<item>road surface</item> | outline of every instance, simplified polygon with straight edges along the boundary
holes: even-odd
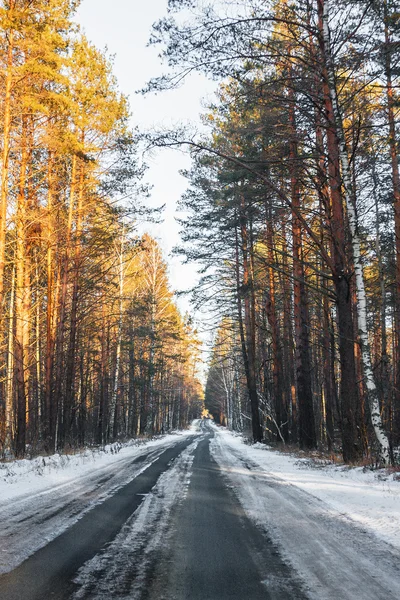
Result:
[[[399,558],[393,548],[380,544],[350,523],[343,523],[307,494],[264,473],[260,474],[246,461],[238,469],[238,458],[225,448],[211,424],[202,422],[196,435],[178,439],[166,446],[142,452],[135,460],[123,460],[105,473],[93,474],[91,490],[72,498],[66,489],[50,491],[40,505],[41,521],[36,510],[26,504],[16,507],[12,521],[33,534],[62,514],[75,515],[70,524],[65,521],[63,530],[28,557],[24,557],[20,535],[14,534],[9,520],[0,533],[1,551],[13,553],[16,548],[25,559],[15,568],[0,577],[0,600],[135,600],[326,600],[394,600],[400,598]],[[265,523],[258,522],[246,507],[246,495],[254,494],[264,503]],[[83,510],[84,502],[100,493],[111,481],[115,482],[104,499],[100,495],[88,511]],[[0,510],[0,519],[11,514]]]

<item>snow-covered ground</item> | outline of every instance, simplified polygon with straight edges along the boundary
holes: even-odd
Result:
[[[241,437],[218,427],[216,444],[219,436],[225,446],[245,459],[252,461],[261,470],[301,489],[321,500],[344,516],[350,518],[369,530],[382,540],[400,548],[400,473],[387,473],[383,470],[374,471],[360,467],[353,468],[331,464],[325,465],[306,458],[298,458],[274,451],[262,444],[246,445]]]
[[[45,545],[69,527],[96,504],[102,502],[117,490],[145,470],[164,450],[188,437],[198,434],[198,424],[194,423],[190,430],[167,435],[151,441],[139,443],[133,442],[122,447],[116,444],[106,447],[104,451],[87,451],[74,455],[56,455],[32,459],[0,463],[0,574],[10,571],[34,552]]]
[[[400,544],[400,483],[391,476],[342,467],[329,466],[315,469],[310,462],[273,451],[262,445],[247,446],[242,439],[224,429],[215,427],[216,432],[210,447],[213,456],[247,514],[277,546],[281,554],[299,575],[310,598],[317,600],[375,600],[379,598],[400,598],[399,548]]]
[[[208,422],[196,422],[190,431],[173,434],[147,443],[108,447],[105,452],[88,452],[70,457],[57,456],[0,464],[0,574],[9,571],[68,528],[95,505],[102,502],[149,467],[166,449],[184,440],[189,444],[168,467],[114,540],[80,568],[76,578],[79,589],[74,600],[118,598],[122,600],[140,598],[160,549],[170,539],[173,544],[172,511],[185,497],[190,481],[193,460],[201,434],[210,436],[210,450],[225,479],[248,515],[266,535],[266,543],[272,543],[301,580],[308,597],[313,600],[397,600],[400,596],[400,483],[394,474],[322,464],[274,451],[263,445],[246,445],[241,437]]]

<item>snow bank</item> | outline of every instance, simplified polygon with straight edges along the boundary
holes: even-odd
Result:
[[[228,446],[231,452],[240,456],[242,460],[247,461],[247,467],[253,470],[258,469],[297,487],[325,503],[343,516],[351,519],[375,534],[379,538],[400,549],[400,488],[399,473],[391,474],[383,470],[374,471],[344,466],[314,464],[308,459],[290,456],[273,450],[262,444],[251,446],[245,444],[241,436],[236,435],[222,428],[217,428],[217,438],[221,436],[223,444]]]
[[[102,502],[138,475],[157,459],[163,451],[185,439],[199,434],[199,426],[195,423],[189,431],[179,432],[148,441],[133,441],[125,445],[115,444],[108,446],[102,451],[87,451],[74,455],[56,455],[6,463],[0,463],[0,574],[10,571],[73,524],[95,505]]]
[[[31,459],[14,460],[0,463],[0,505],[20,496],[37,494],[47,489],[64,486],[80,478],[84,478],[103,468],[114,465],[121,461],[139,456],[149,449],[167,446],[183,437],[198,434],[199,430],[198,422],[194,421],[188,431],[179,431],[150,440],[132,440],[124,444],[116,443],[107,445],[103,450],[97,449],[90,449],[71,455],[59,454]]]

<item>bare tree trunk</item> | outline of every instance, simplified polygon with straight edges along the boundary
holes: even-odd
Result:
[[[296,127],[294,109],[294,95],[290,92],[289,118],[291,137],[290,147],[291,175],[292,227],[293,255],[294,316],[296,349],[296,365],[298,408],[299,440],[301,448],[316,448],[315,418],[314,413],[311,379],[311,372],[308,310],[307,303],[307,290],[305,284],[304,266],[301,254],[302,248],[301,223],[296,214],[301,210],[300,193],[296,165],[298,158],[298,153],[296,135]]]

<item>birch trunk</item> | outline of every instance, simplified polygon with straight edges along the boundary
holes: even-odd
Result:
[[[329,12],[331,0],[323,0],[323,32],[329,91],[332,103],[336,132],[339,148],[339,156],[342,172],[343,186],[349,225],[356,283],[358,327],[363,368],[372,423],[376,438],[380,446],[380,452],[382,460],[386,464],[390,462],[390,450],[389,441],[383,427],[380,411],[377,388],[375,382],[372,367],[367,325],[367,306],[362,262],[360,238],[358,232],[358,227],[353,186],[348,156],[348,152],[339,105],[335,79],[334,62],[330,47]]]

